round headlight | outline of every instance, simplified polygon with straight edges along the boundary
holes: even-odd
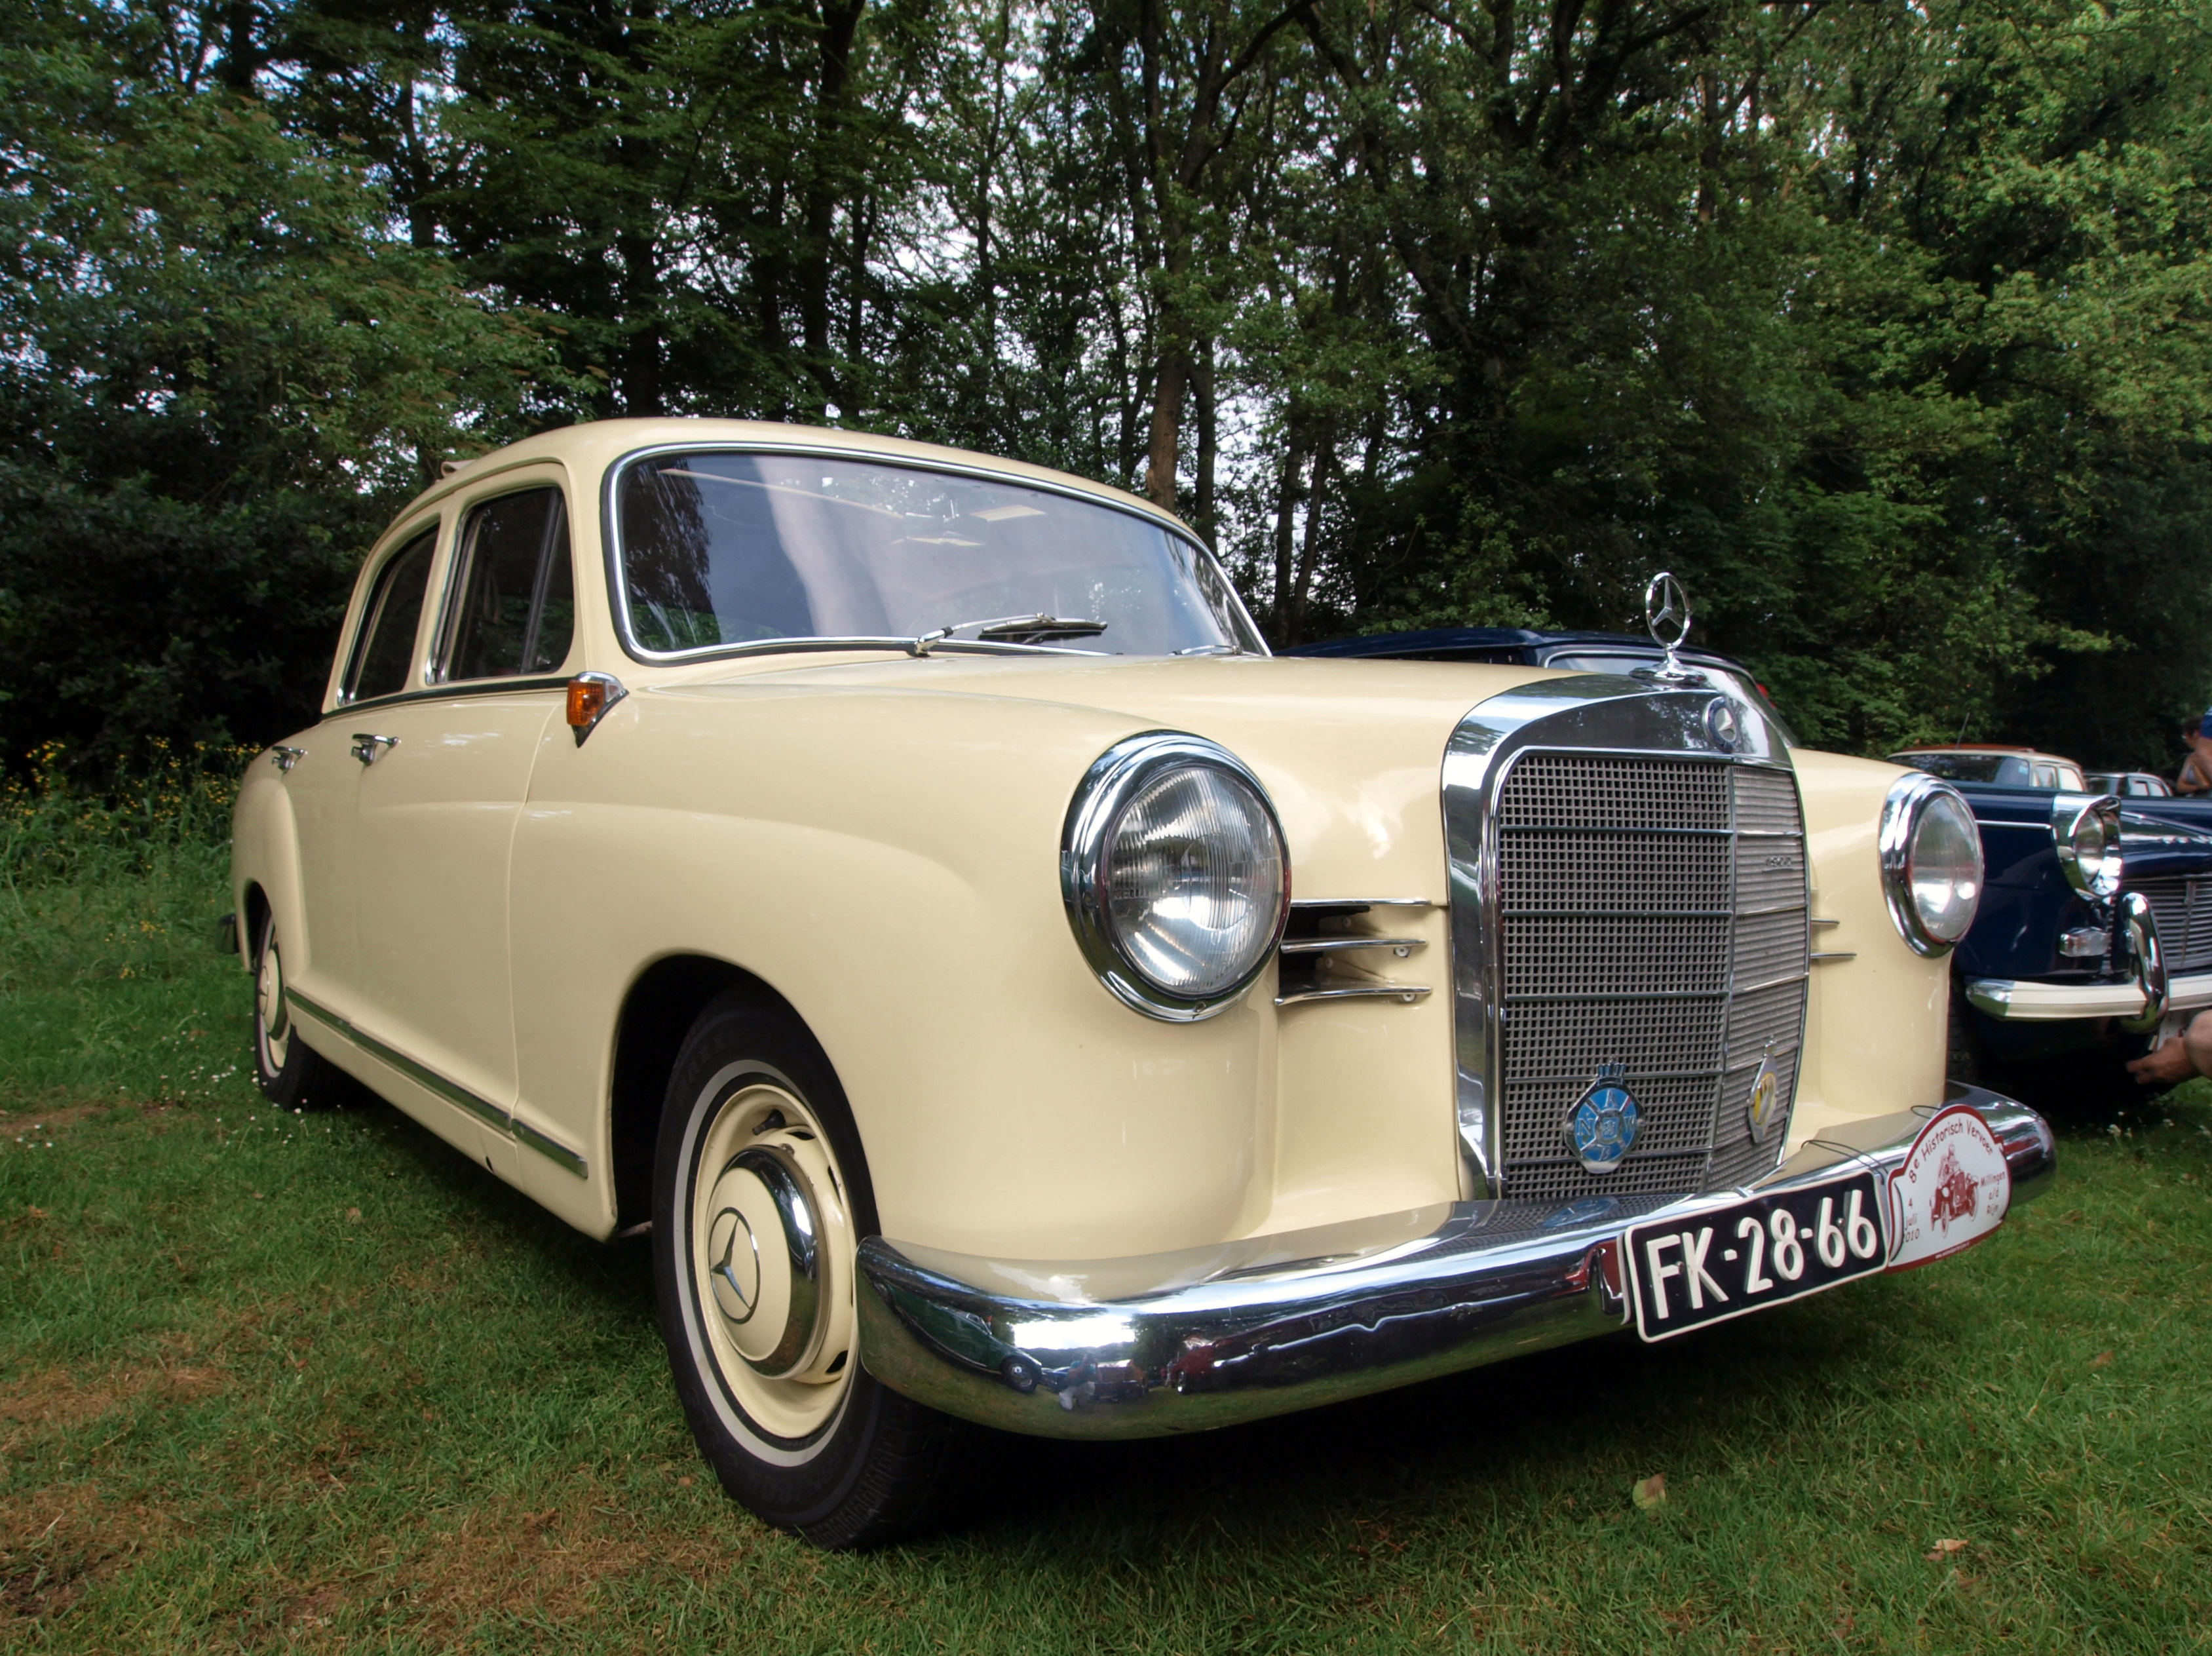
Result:
[[[2069,883],[2080,894],[2099,902],[2107,901],[2119,891],[2123,872],[2118,799],[2112,795],[2087,797],[2061,794],[2053,806],[2052,830],[2061,867]]]
[[[1979,832],[1969,806],[1954,788],[1923,773],[1913,772],[1893,783],[1885,805],[1879,839],[1884,892],[1895,924],[1909,945],[1920,954],[1936,957],[1947,952],[1970,929],[1984,880]]]
[[[1103,983],[1125,1002],[1155,1016],[1192,1021],[1223,1009],[1260,973],[1278,945],[1287,909],[1288,870],[1280,827],[1256,777],[1224,750],[1196,737],[1159,732],[1119,743],[1092,767],[1070,807],[1062,850],[1062,889],[1077,939]]]

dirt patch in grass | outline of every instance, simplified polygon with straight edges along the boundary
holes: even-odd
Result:
[[[225,1371],[215,1363],[191,1361],[182,1349],[152,1366],[114,1369],[89,1379],[58,1366],[35,1370],[0,1384],[0,1421],[11,1428],[0,1437],[0,1452],[11,1453],[30,1439],[70,1430],[143,1399],[166,1403],[194,1400],[221,1390],[226,1380]]]
[[[286,1629],[311,1631],[353,1616],[402,1617],[412,1635],[440,1647],[460,1643],[485,1621],[510,1616],[562,1624],[589,1620],[595,1612],[635,1596],[641,1582],[683,1579],[700,1586],[723,1578],[748,1549],[742,1525],[676,1531],[641,1524],[593,1484],[583,1482],[561,1492],[561,1504],[534,1509],[513,1500],[489,1501],[453,1521],[372,1543],[346,1575],[289,1580],[270,1598],[283,1606],[275,1618]]]
[[[91,1586],[177,1527],[173,1514],[144,1505],[119,1503],[105,1498],[94,1482],[49,1485],[0,1501],[0,1632],[62,1616]]]

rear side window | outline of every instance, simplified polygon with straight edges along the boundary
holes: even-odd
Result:
[[[409,542],[386,563],[376,579],[344,686],[344,699],[349,702],[408,691],[416,635],[423,607],[436,537],[434,527]]]
[[[574,630],[574,593],[565,506],[560,490],[549,487],[505,496],[476,508],[466,520],[453,587],[457,598],[448,624],[443,675],[447,680],[480,679],[549,673],[560,669],[568,654]]]

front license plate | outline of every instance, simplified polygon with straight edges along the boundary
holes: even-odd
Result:
[[[1722,1208],[1629,1228],[1622,1238],[1633,1291],[1638,1331],[1644,1341],[1656,1341],[1798,1298],[1884,1269],[1887,1254],[1877,1176],[1869,1170],[1821,1184],[1747,1199]]]

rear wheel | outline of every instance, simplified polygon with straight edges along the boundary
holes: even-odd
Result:
[[[945,1469],[957,1423],[882,1387],[860,1365],[855,1321],[856,1245],[877,1224],[858,1132],[824,1055],[789,1015],[732,995],[708,1007],[685,1040],[668,1088],[656,1159],[653,1233],[660,1318],[678,1391],[696,1440],[728,1493],[762,1518],[828,1548],[857,1547],[890,1539],[925,1516]]]
[[[332,1071],[299,1037],[293,1020],[287,994],[283,953],[272,912],[264,916],[254,946],[254,1040],[257,1081],[264,1093],[282,1108],[297,1110],[318,1102],[327,1089]]]

